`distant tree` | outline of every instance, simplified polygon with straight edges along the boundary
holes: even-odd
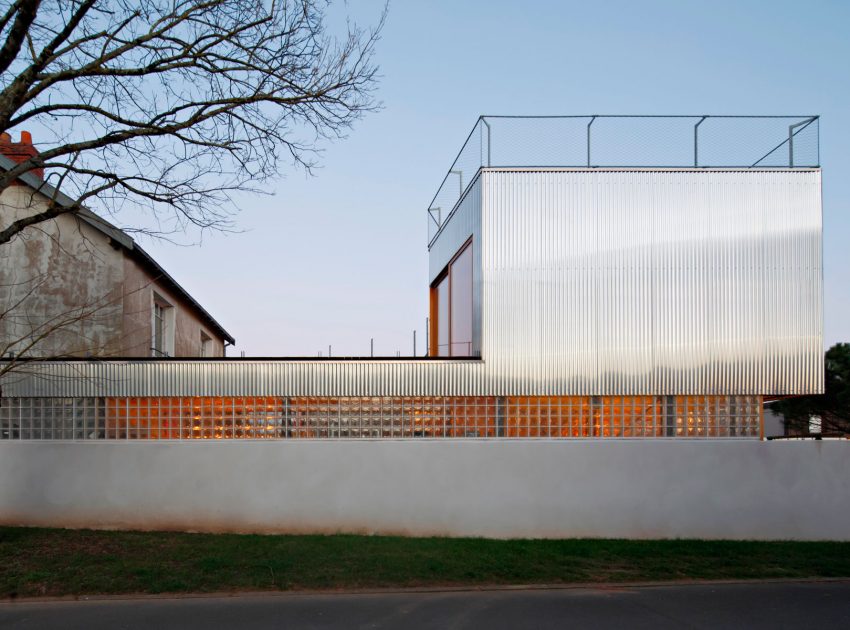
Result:
[[[0,132],[28,128],[35,132],[39,152],[0,175],[0,194],[24,173],[46,169],[47,181],[74,203],[57,203],[58,194],[31,215],[0,223],[0,246],[28,227],[86,206],[111,217],[125,230],[165,234],[189,226],[226,230],[232,223],[231,195],[237,191],[254,190],[278,172],[283,159],[311,168],[319,141],[342,136],[363,113],[374,109],[375,67],[371,59],[383,18],[369,31],[347,23],[340,38],[329,33],[326,1],[322,0],[4,0],[0,6]]]
[[[825,391],[823,395],[804,396],[780,400],[772,405],[772,409],[783,416],[788,433],[809,433],[810,420],[814,415],[821,418],[821,432],[825,434],[850,434],[850,343],[839,343],[830,348],[825,354]]]

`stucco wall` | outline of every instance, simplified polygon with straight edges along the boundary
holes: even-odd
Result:
[[[13,308],[6,316],[0,318],[0,351],[26,352],[36,356],[91,355],[119,354],[122,346],[121,323],[123,270],[122,253],[111,246],[105,235],[73,217],[63,215],[25,230],[10,242],[0,246],[0,312]],[[45,199],[25,186],[11,186],[0,195],[0,213],[3,224],[44,209]],[[51,333],[27,349],[26,342],[7,349],[8,342],[25,337],[34,338],[47,332]]]
[[[0,443],[0,522],[6,524],[110,528],[168,528],[207,531],[302,532],[354,532],[497,537],[688,537],[738,539],[850,539],[850,460],[847,442],[489,441],[324,441],[284,442]]]
[[[152,340],[153,293],[157,293],[175,308],[174,352],[171,356],[182,357],[201,357],[201,348],[200,335],[202,330],[212,341],[212,352],[210,356],[224,357],[223,340],[211,331],[185,302],[163,287],[162,283],[149,274],[134,261],[127,256],[124,263],[124,269],[127,294],[125,298],[124,325],[127,352],[127,356],[151,356]]]

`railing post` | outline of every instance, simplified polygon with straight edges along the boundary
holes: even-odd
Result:
[[[698,129],[701,124],[708,116],[702,116],[702,118],[695,124],[694,129],[694,168],[698,167]]]
[[[483,116],[480,121],[486,126],[487,132],[487,167],[491,167],[491,129],[489,124]]]
[[[799,126],[804,128],[809,125],[817,119],[817,117],[812,117],[810,118],[793,124],[789,126],[789,136],[788,140],[789,152],[789,167],[794,168],[794,162],[793,139],[797,131],[795,131]]]
[[[597,117],[596,115],[593,115],[587,126],[587,167],[590,168],[591,164],[591,126]]]
[[[793,168],[794,164],[793,141],[793,135],[794,137],[793,131],[796,125],[789,125],[789,143],[788,141],[789,148],[789,168]]]

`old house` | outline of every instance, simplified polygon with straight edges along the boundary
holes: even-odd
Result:
[[[235,343],[233,337],[129,235],[93,213],[85,210],[30,226],[0,247],[0,351],[5,356],[58,357],[89,356],[112,357],[224,357],[226,345]],[[47,184],[41,172],[30,171],[0,194],[0,225],[4,226],[21,217],[43,210],[51,197],[66,205],[73,201]],[[36,153],[29,133],[23,131],[20,142],[13,142],[7,133],[0,136],[0,168],[7,169]]]

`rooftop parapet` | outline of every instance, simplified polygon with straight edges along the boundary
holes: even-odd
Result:
[[[819,115],[800,116],[620,115],[577,115],[573,116],[483,116],[479,117],[428,207],[430,244],[480,168],[647,168],[651,169],[684,168],[776,169],[819,168]]]

